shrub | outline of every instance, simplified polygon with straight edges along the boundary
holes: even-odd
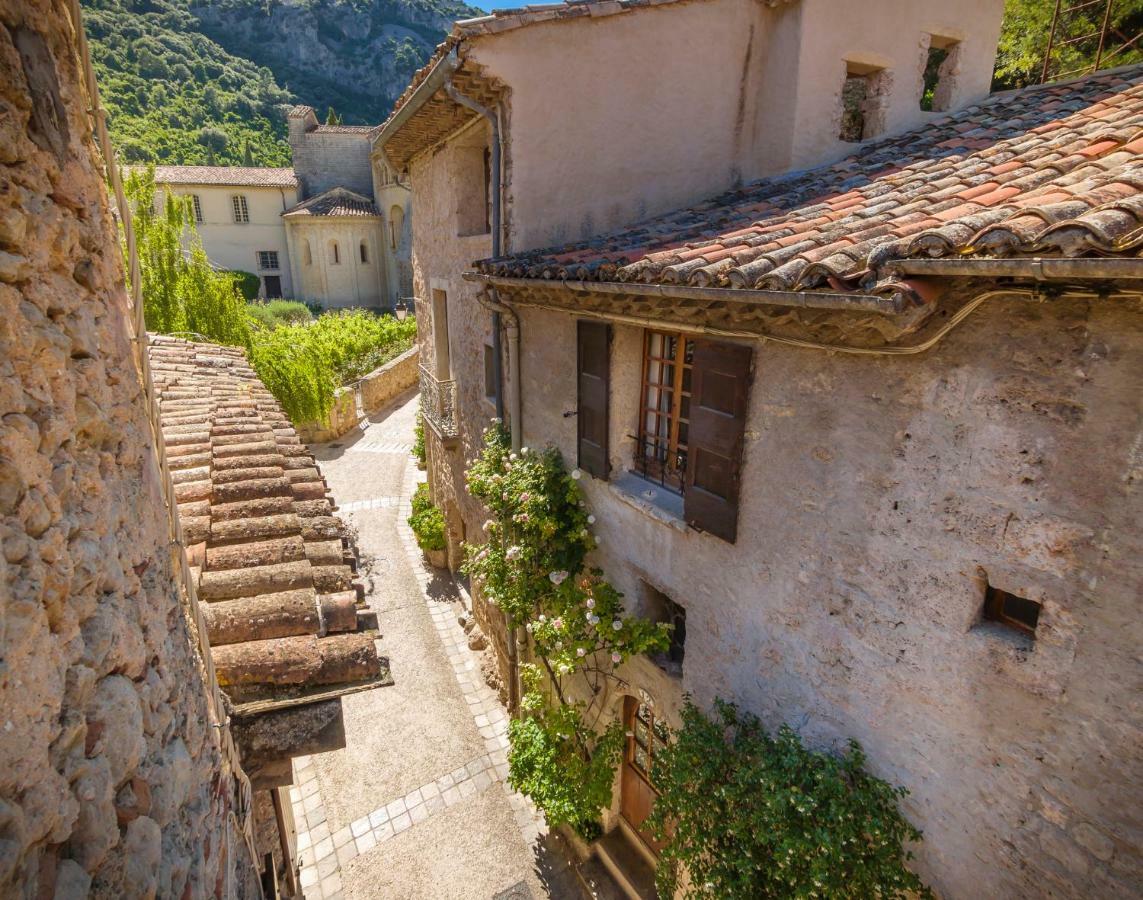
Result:
[[[258,296],[261,284],[259,276],[253,273],[241,270],[225,270],[225,274],[230,275],[234,280],[235,285],[237,289],[246,301],[254,301]]]
[[[766,900],[782,898],[932,898],[931,892],[904,864],[913,855],[901,847],[904,842],[920,840],[921,835],[899,812],[897,802],[907,792],[865,772],[862,748],[852,740],[843,757],[807,750],[790,727],[782,726],[774,737],[766,733],[758,719],[723,701],[716,701],[714,718],[709,718],[688,700],[674,741],[654,759],[656,786],[660,792],[648,823],[657,839],[668,841],[657,870],[659,894],[670,898],[680,884],[680,871],[687,871],[685,897],[725,900]]]
[[[415,535],[419,547],[424,551],[444,550],[447,545],[445,534],[445,523],[443,513],[430,500],[428,484],[420,483],[412,498],[412,514],[407,520]]]
[[[412,449],[412,455],[416,458],[419,469],[424,470],[427,466],[427,456],[425,444],[424,427],[423,415],[420,401],[418,401],[418,407],[415,420],[414,431],[414,443]]]
[[[304,303],[292,300],[275,299],[270,301],[251,303],[247,305],[247,312],[260,324],[269,327],[279,324],[292,324],[309,322],[313,318],[309,309]]]

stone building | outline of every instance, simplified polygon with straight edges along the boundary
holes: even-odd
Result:
[[[242,830],[249,816],[209,700],[211,690],[182,606],[143,386],[129,329],[129,311],[118,241],[96,159],[73,29],[64,4],[0,2],[0,360],[0,794],[0,897],[257,897],[255,866]]]
[[[377,129],[366,126],[320,125],[311,107],[299,105],[288,112],[293,168],[267,168],[224,166],[158,166],[155,170],[156,183],[173,194],[191,196],[196,226],[209,259],[220,268],[257,273],[262,298],[286,297],[316,303],[328,308],[394,309],[400,298],[411,296],[411,278],[407,183],[370,158],[370,139]]]
[[[595,559],[636,612],[677,625],[669,659],[631,661],[620,673],[631,687],[604,701],[617,717],[649,712],[673,723],[684,692],[704,706],[723,696],[827,749],[859,739],[875,774],[909,789],[904,812],[925,834],[914,865],[944,897],[1128,896],[1143,885],[1134,812],[1120,800],[1141,790],[1140,716],[1127,698],[1138,688],[1138,478],[1141,239],[1143,219],[1143,69],[1131,69],[1008,95],[987,96],[1002,4],[865,3],[858,18],[840,0],[667,2],[571,3],[460,22],[378,132],[373,152],[412,180],[414,255],[430,486],[448,521],[451,566],[460,563],[462,540],[478,540],[485,514],[464,491],[463,474],[490,416],[505,415],[517,446],[555,445],[581,472],[601,543]],[[654,787],[638,768],[631,736],[605,827],[632,850],[608,860],[655,857],[639,828]],[[507,679],[507,641],[496,612],[477,601],[477,616],[498,647]],[[935,86],[923,76],[934,50],[943,52]]]
[[[0,2],[0,309],[0,675],[0,896],[38,898],[255,897],[292,890],[293,848],[288,804],[275,802],[276,789],[290,780],[290,758],[343,745],[340,695],[389,681],[374,642],[376,622],[359,611],[352,556],[317,468],[240,351],[161,338],[135,332],[116,226],[111,218],[87,111],[97,104],[80,66],[82,23],[69,21],[66,6]]]

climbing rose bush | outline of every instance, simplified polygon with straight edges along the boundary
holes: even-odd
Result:
[[[510,724],[509,781],[533,799],[553,824],[569,824],[584,833],[598,817],[601,808],[610,805],[612,783],[622,745],[622,728],[615,723],[598,733],[587,720],[599,718],[599,711],[573,698],[567,691],[574,679],[583,678],[589,695],[595,696],[604,679],[614,678],[614,668],[633,655],[664,651],[669,644],[670,627],[626,614],[620,593],[604,579],[601,569],[587,567],[586,558],[599,540],[590,528],[595,522],[578,483],[579,471],[568,472],[557,449],[511,451],[508,433],[497,423],[485,430],[483,450],[467,471],[468,491],[490,511],[484,544],[466,546],[465,570],[479,586],[485,599],[503,610],[510,626],[526,629],[538,665],[526,673],[525,717]]]
[[[686,871],[684,897],[690,900],[785,900],[789,898],[822,898],[903,900],[907,897],[932,898],[932,893],[905,864],[913,855],[902,844],[921,840],[921,834],[899,813],[898,800],[907,793],[865,772],[865,757],[859,745],[851,740],[844,756],[809,751],[786,725],[771,737],[756,718],[723,701],[716,701],[714,716],[709,718],[689,701],[683,710],[681,728],[670,745],[655,758],[655,785],[660,792],[648,823],[657,839],[669,841],[660,858],[657,877],[660,896],[671,898],[681,882],[680,873]]]

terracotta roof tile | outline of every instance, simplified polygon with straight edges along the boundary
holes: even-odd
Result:
[[[580,243],[475,263],[482,273],[529,278],[689,283],[693,285],[802,290],[849,284],[869,289],[891,275],[881,269],[900,257],[954,254],[1007,255],[1143,254],[1143,65],[1006,94],[926,124],[923,129],[869,143],[856,154],[831,165],[756,182],[700,204]],[[1102,115],[1108,108],[1117,111],[1112,121]]]
[[[277,403],[252,370],[242,350],[152,334],[149,353],[167,453],[188,554],[198,564],[198,587],[219,682],[241,711],[244,704],[309,702],[388,680],[370,634],[359,630],[351,555],[343,542],[344,526],[336,517],[319,470]]]
[[[378,217],[379,213],[373,201],[368,198],[343,188],[334,188],[317,196],[298,204],[285,212],[282,216],[291,218],[310,217]]]
[[[155,182],[161,184],[179,184],[266,187],[297,187],[297,180],[293,168],[270,168],[227,166],[155,166]]]

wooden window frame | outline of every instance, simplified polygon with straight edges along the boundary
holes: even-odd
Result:
[[[693,370],[694,338],[683,333],[651,329],[644,332],[634,470],[639,474],[676,493],[683,493],[689,440],[681,440],[680,435],[683,425],[690,425],[689,409],[684,413],[684,400],[689,402],[691,391],[685,375]],[[652,346],[656,338],[660,338],[664,347],[672,340],[676,343],[672,355],[653,355]],[[662,371],[671,366],[670,382],[661,379],[652,382],[652,366],[657,363]],[[663,438],[660,434],[660,424],[664,416],[667,420],[666,448],[663,454]],[[669,394],[669,410],[661,410],[663,393]],[[652,391],[658,392],[657,405],[650,404],[648,397]],[[648,428],[649,417],[654,417],[655,429],[653,433]],[[689,349],[693,362],[686,361]],[[653,447],[653,454],[650,458],[647,451]]]
[[[197,224],[201,224],[203,221],[203,217],[200,196],[197,194],[191,194],[194,219]]]
[[[246,195],[240,194],[231,195],[233,217],[235,224],[250,224],[248,204]]]
[[[625,728],[631,733],[626,743],[625,755],[632,770],[654,789],[654,765],[656,754],[666,747],[667,739],[656,732],[655,724],[664,720],[655,716],[652,705],[636,701],[631,707],[632,712]],[[637,762],[637,747],[644,750],[649,766],[645,769]],[[645,743],[639,739],[638,722],[645,724],[648,741]],[[647,718],[640,717],[640,710],[647,710]]]
[[[281,272],[278,251],[274,250],[260,250],[256,252],[258,271]],[[274,264],[270,265],[271,261]]]

